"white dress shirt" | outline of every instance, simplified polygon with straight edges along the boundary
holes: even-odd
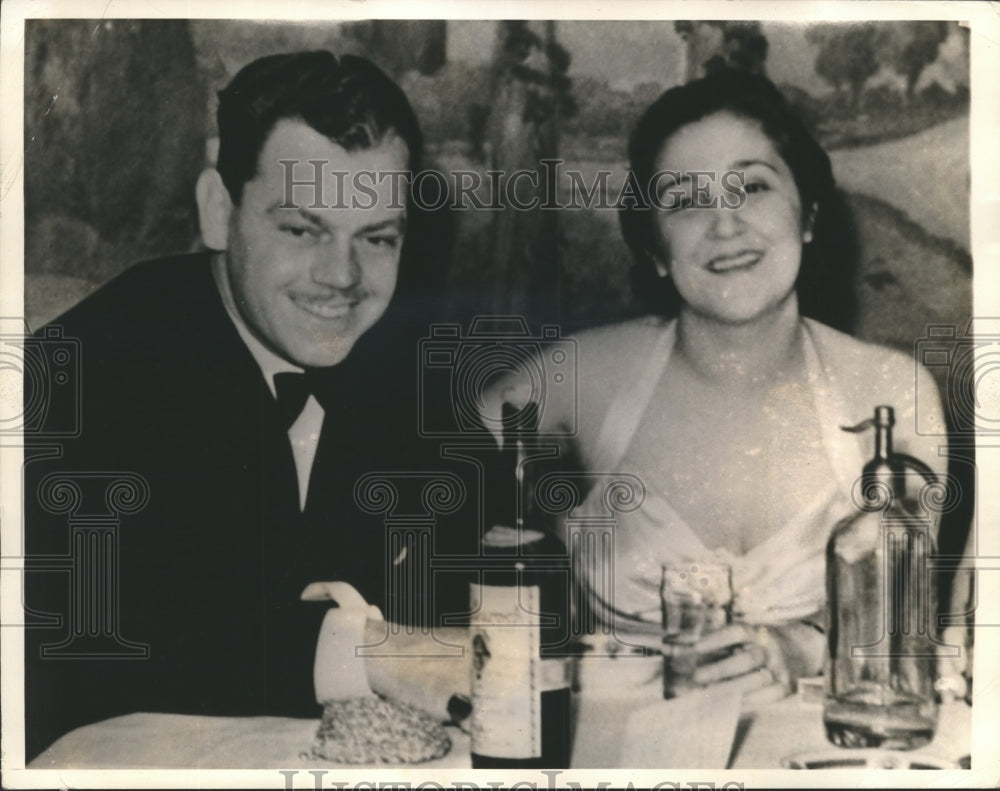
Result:
[[[318,401],[310,394],[299,416],[289,429],[288,433],[297,474],[300,510],[304,510],[307,497],[310,476],[325,413]],[[302,373],[303,369],[274,353],[254,336],[237,310],[221,257],[217,256],[213,261],[213,274],[225,307],[239,334],[259,366],[272,395],[277,395],[273,377],[278,373],[291,372]]]

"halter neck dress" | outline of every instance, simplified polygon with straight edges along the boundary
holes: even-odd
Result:
[[[647,488],[640,507],[617,515],[612,550],[597,558],[580,555],[577,559],[577,577],[598,620],[619,630],[649,632],[661,629],[659,590],[662,564],[668,561],[720,561],[731,564],[734,618],[751,625],[778,625],[802,618],[820,624],[825,603],[825,547],[833,525],[853,510],[850,492],[864,462],[857,438],[839,429],[854,422],[837,387],[837,377],[823,365],[814,335],[826,329],[803,317],[802,349],[823,445],[834,475],[816,482],[816,490],[807,507],[743,555],[706,545],[671,505],[664,493]],[[651,340],[639,378],[624,381],[612,399],[599,432],[593,469],[631,473],[648,481],[630,458],[630,451],[657,386],[668,365],[676,339],[676,321],[670,321]],[[590,491],[580,506],[583,514],[607,512],[599,490]]]

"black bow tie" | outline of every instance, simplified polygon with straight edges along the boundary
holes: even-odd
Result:
[[[292,426],[301,414],[309,395],[313,395],[323,408],[328,411],[333,390],[331,373],[326,369],[308,369],[303,372],[283,372],[275,374],[273,378],[276,394],[276,402],[279,418],[286,430]]]

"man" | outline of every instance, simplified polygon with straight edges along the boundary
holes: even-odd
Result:
[[[319,716],[312,686],[312,662],[324,606],[299,601],[311,581],[347,580],[372,602],[385,606],[385,533],[377,516],[363,514],[353,500],[353,486],[365,471],[408,467],[406,433],[415,434],[412,404],[401,411],[379,379],[393,359],[373,328],[390,307],[411,232],[403,174],[418,167],[422,135],[400,88],[363,58],[313,52],[265,57],[244,68],[218,98],[219,153],[217,167],[202,174],[196,190],[203,239],[211,251],[138,264],[57,320],[65,338],[80,338],[81,431],[52,458],[36,440],[26,449],[25,500],[29,570],[25,595],[30,617],[59,616],[59,627],[26,630],[26,740],[28,761],[64,732],[85,723],[132,711]],[[64,558],[84,551],[67,534],[109,514],[119,523],[107,555],[104,593],[96,593],[98,631],[113,632],[114,639],[88,643],[79,609],[87,580],[53,574]],[[124,508],[105,485],[127,473],[137,494]],[[81,496],[67,506],[54,482],[70,478]],[[84,563],[83,576],[100,576]],[[412,395],[399,381],[400,397]]]

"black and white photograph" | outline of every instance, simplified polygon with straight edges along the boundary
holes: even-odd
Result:
[[[1000,476],[1000,208],[999,19],[993,2],[625,3],[613,10],[584,3],[456,2],[422,8],[385,3],[169,3],[12,0],[0,21],[0,266],[0,520],[2,524],[2,761],[5,787],[448,788],[982,786],[1000,777],[998,735],[1000,627],[1000,515],[989,482]]]

